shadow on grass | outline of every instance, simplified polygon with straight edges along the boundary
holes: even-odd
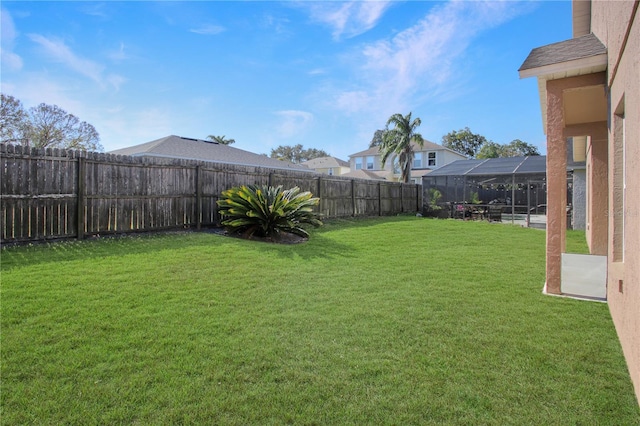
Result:
[[[287,258],[293,260],[301,259],[301,260],[324,259],[346,258],[358,256],[355,248],[348,244],[342,243],[318,233],[313,233],[308,241],[298,244],[275,244],[255,242],[260,245],[260,250],[264,250],[273,253],[282,258]]]
[[[76,240],[41,243],[2,248],[0,261],[2,270],[10,270],[17,267],[30,266],[46,263],[69,261],[90,261],[97,258],[118,257],[140,254],[150,254],[162,250],[181,249],[186,247],[203,246],[210,246],[214,240],[216,244],[222,245],[229,244],[230,240],[211,234],[208,239],[205,233],[200,233],[189,231],[117,235],[89,239],[81,241]]]
[[[236,238],[217,234],[207,230],[201,231],[181,231],[157,233],[133,234],[104,237],[81,241],[60,241],[8,247],[3,247],[0,251],[0,269],[6,272],[17,267],[24,267],[56,262],[83,261],[91,262],[92,260],[110,257],[122,257],[130,255],[144,255],[166,250],[198,249],[196,248],[209,249],[214,245],[220,252],[229,253],[233,246],[244,246],[260,252],[274,253],[280,257],[310,259],[344,257],[353,256],[353,248],[346,244],[341,243],[323,236],[321,232],[313,232],[310,240],[299,244],[281,244]]]

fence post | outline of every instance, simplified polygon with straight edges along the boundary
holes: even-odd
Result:
[[[202,222],[202,213],[201,180],[201,166],[197,165],[195,169],[196,203],[196,229],[200,230]]]
[[[77,183],[77,237],[80,241],[84,238],[85,220],[85,191],[86,169],[85,159],[81,154],[78,158]]]
[[[415,185],[416,193],[416,212],[421,212],[421,207],[419,204],[419,189],[422,187],[417,185],[419,184],[417,184]]]
[[[268,185],[270,188],[273,184],[273,174],[271,171],[268,175]]]
[[[381,216],[382,216],[382,203],[381,186],[381,182],[378,182],[378,215]]]
[[[404,183],[400,183],[400,199],[401,207],[400,212],[403,213],[404,211]]]
[[[355,180],[353,179],[351,179],[352,205],[352,217],[355,217],[356,215],[356,205],[355,186]]]
[[[317,182],[315,194],[314,193],[315,197],[319,198],[319,202],[317,206],[318,212],[321,213],[323,212],[323,208],[326,204],[326,201],[321,197],[321,193],[320,184],[321,186],[320,180],[320,176],[317,177]]]

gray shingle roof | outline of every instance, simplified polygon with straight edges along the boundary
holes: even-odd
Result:
[[[345,174],[341,175],[341,177],[356,178],[374,180],[386,180],[384,177],[372,171],[363,170],[359,169],[357,170],[353,170]],[[388,172],[383,172],[386,173]]]
[[[303,165],[311,169],[315,169],[337,167],[349,167],[349,163],[335,157],[327,156],[329,157],[321,157],[312,159],[301,163]]]
[[[519,69],[521,71],[581,59],[600,55],[608,53],[605,46],[602,43],[594,34],[588,34],[583,36],[544,46],[533,49]]]
[[[271,158],[267,156],[254,153],[229,146],[209,141],[171,135],[166,137],[131,147],[111,151],[112,154],[136,156],[141,156],[175,158],[208,161],[230,164],[254,166],[281,169],[297,170],[311,172],[307,167]]]

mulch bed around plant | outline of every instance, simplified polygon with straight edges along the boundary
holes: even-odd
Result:
[[[247,237],[241,234],[227,232],[225,228],[221,227],[206,228],[202,231],[213,233],[224,236],[241,239],[270,243],[281,244],[297,244],[305,242],[309,239],[308,238],[299,236],[295,234],[285,232],[281,232],[276,238],[270,237],[265,237],[255,236]]]

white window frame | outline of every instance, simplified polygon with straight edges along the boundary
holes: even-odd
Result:
[[[436,167],[437,165],[437,153],[435,152],[428,152],[427,155],[428,161],[427,163],[428,167]]]
[[[369,170],[374,170],[375,168],[375,157],[373,156],[367,156],[366,159],[366,169]]]
[[[361,157],[356,157],[355,160],[355,169],[357,170],[361,170],[363,167],[363,158]]]
[[[414,158],[413,163],[413,169],[421,169],[422,167],[422,162],[423,158],[422,157],[422,153],[417,153]]]

